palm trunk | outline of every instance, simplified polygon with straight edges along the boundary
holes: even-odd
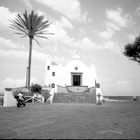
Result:
[[[31,80],[31,65],[32,51],[32,43],[33,37],[29,37],[29,52],[28,65],[28,84],[29,94],[31,94],[30,82]]]

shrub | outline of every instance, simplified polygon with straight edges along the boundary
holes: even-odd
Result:
[[[31,86],[31,92],[37,93],[41,94],[42,88],[40,85],[36,84],[35,84]]]

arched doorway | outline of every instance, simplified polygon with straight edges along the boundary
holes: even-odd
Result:
[[[82,86],[82,73],[71,73],[71,85],[74,86]]]

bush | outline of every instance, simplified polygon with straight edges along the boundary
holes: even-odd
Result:
[[[31,92],[37,93],[41,94],[42,88],[40,85],[36,84],[35,84],[31,86]]]

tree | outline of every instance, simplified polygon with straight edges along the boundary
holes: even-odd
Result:
[[[140,65],[140,35],[137,37],[136,37],[133,43],[129,43],[126,45],[125,45],[123,54],[128,57],[132,60],[138,62]]]
[[[35,84],[31,86],[31,92],[34,93],[34,92],[37,93],[41,94],[42,88],[40,85],[36,84]]]
[[[27,83],[29,91],[30,91],[30,87],[31,71],[31,65],[32,49],[32,41],[34,40],[40,45],[38,41],[37,42],[36,37],[47,39],[49,39],[44,35],[47,34],[54,34],[52,33],[48,33],[46,29],[48,28],[51,23],[47,19],[46,21],[45,16],[41,15],[35,14],[33,10],[32,10],[30,14],[27,14],[27,12],[25,9],[25,13],[23,15],[17,14],[16,18],[15,19],[10,21],[11,22],[11,26],[10,27],[15,30],[16,30],[15,34],[20,35],[22,37],[29,37],[29,49],[28,66],[27,68],[28,70]]]

